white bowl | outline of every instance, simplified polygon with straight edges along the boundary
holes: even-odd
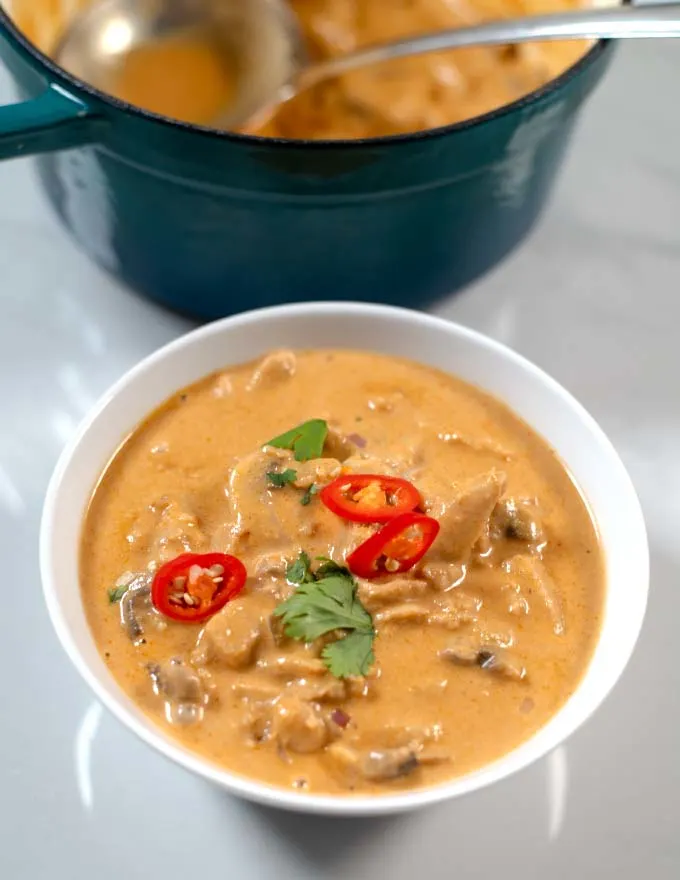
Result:
[[[470,792],[502,779],[542,757],[573,733],[599,706],[622,673],[632,653],[643,620],[648,589],[648,548],[644,521],[635,490],[615,450],[593,419],[563,388],[536,367],[507,348],[469,329],[420,313],[374,305],[320,303],[294,305],[251,312],[205,326],[164,347],[130,371],[101,400],[62,455],[48,489],[41,529],[41,568],[45,597],[54,627],[68,655],[100,700],[131,730],[164,755],[232,793],[268,805],[308,812],[351,815],[387,814],[420,807]],[[504,401],[550,443],[573,474],[595,516],[605,554],[607,587],[603,627],[591,662],[577,690],[556,715],[530,739],[510,753],[483,768],[434,787],[397,794],[346,797],[302,794],[273,787],[224,770],[177,744],[133,703],[112,677],[95,646],[80,599],[78,564],[81,524],[93,488],[101,472],[124,437],[173,392],[218,369],[253,359],[271,348],[280,347],[351,347],[407,357],[462,377]]]

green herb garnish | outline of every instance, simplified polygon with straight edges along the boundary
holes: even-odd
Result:
[[[319,419],[312,419],[269,441],[266,445],[293,451],[296,461],[302,462],[321,457],[328,430],[326,421]]]
[[[335,562],[334,560],[326,557],[317,557],[317,559],[321,564],[316,571],[317,578],[322,578],[331,575],[340,575],[348,577],[352,577],[348,568]]]
[[[277,488],[282,488],[286,485],[292,483],[297,477],[297,472],[293,469],[287,469],[282,472],[267,472],[266,477],[272,485]]]
[[[345,678],[358,675],[366,675],[375,661],[375,657],[373,651],[374,631],[367,632],[355,630],[343,638],[328,645],[322,651],[322,658],[333,675],[338,678]]]
[[[297,585],[315,581],[315,577],[311,571],[311,561],[308,555],[303,550],[295,562],[289,565],[286,571],[286,577],[289,583]]]
[[[108,595],[109,603],[112,604],[119,602],[127,591],[128,587],[126,586],[117,586],[108,590]]]
[[[325,558],[316,573],[312,572],[310,558],[304,551],[287,570],[287,579],[298,586],[295,593],[275,609],[274,615],[283,619],[285,635],[293,639],[309,642],[336,630],[343,630],[347,633],[343,638],[324,647],[321,657],[331,673],[338,678],[366,675],[374,662],[373,645],[375,633],[371,616],[361,603],[357,594],[357,585],[349,570]]]
[[[302,497],[300,503],[304,506],[309,505],[313,497],[320,491],[320,487],[313,483],[307,490]]]

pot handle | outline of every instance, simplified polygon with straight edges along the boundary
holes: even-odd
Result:
[[[36,97],[22,102],[0,107],[0,160],[66,149],[95,142],[99,139],[99,130],[106,124],[104,119],[94,114],[87,105],[56,84],[51,84],[46,90]]]

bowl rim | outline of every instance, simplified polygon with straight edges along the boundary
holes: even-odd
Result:
[[[174,339],[136,363],[99,398],[60,455],[47,489],[40,527],[39,552],[43,592],[49,615],[62,647],[101,703],[129,729],[154,749],[181,766],[247,800],[295,812],[352,816],[388,815],[438,803],[477,790],[504,779],[544,757],[576,731],[603,702],[617,682],[633,652],[644,620],[649,584],[649,549],[643,512],[633,484],[613,445],[587,410],[553,378],[517,352],[483,333],[446,319],[394,306],[348,302],[311,302],[256,309],[207,324]],[[581,689],[588,672],[601,649],[599,637],[588,664],[573,692],[546,723],[510,752],[472,772],[429,787],[386,795],[360,795],[304,794],[273,786],[228,770],[204,758],[175,741],[147,716],[132,712],[132,703],[116,680],[117,697],[113,696],[82,654],[58,596],[52,538],[61,505],[68,492],[66,478],[91,430],[101,419],[110,402],[133,387],[139,379],[175,353],[201,344],[208,337],[237,332],[264,319],[305,315],[327,320],[340,314],[353,317],[394,318],[417,323],[425,330],[438,330],[466,340],[477,347],[508,360],[542,384],[552,396],[557,396],[592,435],[593,443],[617,470],[617,475],[639,544],[630,548],[637,567],[642,595],[628,644],[610,670],[607,681],[581,717],[569,721],[565,730],[556,732],[531,755],[514,756],[568,706]],[[112,455],[122,438],[116,436],[111,445]],[[598,510],[591,510],[597,524]],[[607,594],[611,586],[607,573]]]
[[[277,138],[227,131],[174,119],[136,106],[98,89],[68,72],[34,44],[21,30],[0,0],[0,32],[4,30],[22,50],[37,61],[56,79],[116,110],[173,129],[195,133],[227,142],[242,145],[272,146],[276,149],[301,149],[308,150],[357,149],[369,146],[384,146],[413,143],[443,137],[476,128],[524,108],[533,106],[577,77],[604,53],[613,49],[613,40],[599,39],[572,64],[556,77],[513,101],[471,118],[443,126],[395,135],[352,139],[327,139]],[[617,0],[622,6],[632,0]]]

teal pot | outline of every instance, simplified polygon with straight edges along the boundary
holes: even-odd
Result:
[[[342,299],[380,301],[421,308],[466,284],[497,263],[527,235],[546,202],[584,101],[601,77],[611,56],[611,44],[598,42],[574,67],[544,88],[519,101],[471,121],[413,135],[348,142],[277,141],[217,132],[157,117],[102,94],[70,76],[29,43],[4,12],[0,11],[0,52],[24,102],[0,108],[0,159],[39,153],[38,170],[50,200],[75,239],[92,258],[132,288],[175,309],[202,318],[214,318],[248,308],[295,300]]]

